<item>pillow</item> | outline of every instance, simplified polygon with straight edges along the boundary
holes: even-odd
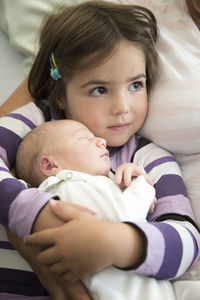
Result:
[[[1,52],[0,61],[0,81],[1,85],[0,92],[0,106],[8,97],[21,82],[24,78],[24,73],[22,64],[23,62],[24,57],[20,54],[15,51],[10,45],[7,35],[2,32],[2,30],[0,30],[0,54]]]
[[[9,37],[11,45],[18,51],[24,55],[25,55],[24,70],[27,75],[29,71],[34,57],[34,53],[36,53],[38,48],[37,34],[39,30],[44,17],[48,15],[57,5],[68,4],[74,4],[79,3],[85,0],[47,0],[49,1],[39,0],[30,1],[24,0],[0,0],[0,27]]]
[[[157,18],[160,35],[157,44],[159,55],[159,62],[158,79],[149,101],[149,110],[147,118],[143,127],[140,131],[141,134],[169,151],[175,156],[182,169],[183,176],[197,221],[200,227],[200,133],[200,33],[198,28],[193,21],[189,14],[185,1],[181,0],[122,0],[121,3],[135,3],[139,5],[143,5],[151,9]]]

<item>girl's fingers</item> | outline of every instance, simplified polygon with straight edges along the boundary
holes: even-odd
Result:
[[[63,268],[63,264],[61,262],[57,262],[57,263],[52,264],[49,266],[48,267],[49,272],[56,275],[60,275],[64,273],[65,269]]]
[[[49,246],[54,244],[55,242],[54,238],[56,235],[57,228],[50,228],[52,229],[47,229],[40,232],[34,233],[25,237],[24,239],[24,243],[30,245],[45,246]]]
[[[79,300],[92,300],[92,299],[88,293],[87,289],[85,287],[81,281],[71,282],[64,280],[63,279],[64,283],[63,285],[65,290],[66,296],[67,294],[66,300],[74,299]]]
[[[53,199],[52,198],[49,202],[51,210],[52,210],[54,214],[64,221],[67,222],[71,220],[75,217],[78,212],[85,212],[91,215],[97,215],[96,212],[94,212],[86,207],[76,204],[64,201],[57,201]]]
[[[62,275],[62,279],[69,282],[73,282],[71,283],[78,281],[76,280],[80,280],[79,276],[73,276],[75,275],[71,272],[66,272]]]
[[[41,252],[37,257],[39,262],[44,265],[49,265],[56,264],[58,261],[57,254],[54,248],[55,247],[51,247]]]

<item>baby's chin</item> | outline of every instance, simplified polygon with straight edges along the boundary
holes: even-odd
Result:
[[[110,166],[97,172],[96,173],[95,175],[104,176],[108,176],[108,174],[110,170]]]

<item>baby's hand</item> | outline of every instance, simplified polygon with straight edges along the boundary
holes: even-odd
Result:
[[[144,170],[134,163],[124,163],[117,168],[114,179],[115,183],[122,189],[124,189],[129,186],[130,186],[131,183],[133,178],[135,178],[141,175],[143,175],[149,184],[152,184],[148,177],[147,176]]]
[[[152,185],[153,185],[151,181],[148,177],[143,169],[136,164],[134,163],[124,163],[117,168],[114,179],[115,182],[122,190],[129,186],[131,183],[133,178],[135,178],[141,175],[143,175],[148,183]],[[154,211],[157,200],[156,197],[150,206],[149,213],[153,213]]]

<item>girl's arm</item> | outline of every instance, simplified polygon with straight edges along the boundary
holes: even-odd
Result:
[[[24,106],[1,118],[0,119],[0,181],[1,205],[0,222],[7,228],[14,232],[19,236],[23,237],[31,232],[32,226],[35,218],[51,197],[51,195],[43,193],[34,188],[28,188],[20,181],[15,178],[9,170],[10,168],[14,166],[15,162],[16,153],[19,145],[24,136],[32,129],[38,125],[44,122],[44,118],[39,108],[32,102],[30,102]]]
[[[44,286],[51,296],[51,300],[64,300],[68,299],[83,300],[90,300],[91,298],[83,284],[79,281],[73,284],[70,282],[65,281],[59,276],[53,275],[49,272],[47,267],[39,264],[35,257],[41,251],[36,247],[25,246],[23,242],[15,235],[8,231],[7,234],[9,239],[15,247],[26,260],[27,260],[38,277],[43,286]]]
[[[27,77],[20,85],[10,96],[0,107],[0,117],[2,117],[11,112],[24,105],[33,100],[34,99],[32,99],[27,87]]]
[[[96,220],[80,214],[74,214],[70,216],[63,208],[58,208],[63,205],[60,201],[53,206],[54,212],[65,220],[69,222],[53,232],[48,230],[27,237],[26,242],[38,245],[44,245],[50,247],[39,255],[38,259],[42,263],[51,265],[50,270],[57,274],[62,274],[70,280],[76,280],[88,274],[96,272],[109,265],[115,264],[119,267],[131,269],[136,273],[151,276],[158,279],[170,279],[179,277],[184,273],[199,256],[200,235],[195,226],[194,217],[191,207],[181,175],[180,169],[172,156],[166,151],[151,143],[136,152],[135,158],[135,162],[142,165],[153,183],[156,190],[156,196],[157,200],[154,213],[149,216],[149,222],[130,223],[129,224],[106,222],[103,220]]]
[[[151,275],[159,279],[169,279],[181,276],[199,256],[200,238],[197,225],[196,227],[194,216],[184,183],[182,177],[181,171],[173,156],[168,152],[152,143],[150,143],[145,146],[140,148],[136,153],[134,158],[134,162],[142,164],[147,174],[153,183],[155,188],[157,201],[154,212],[148,216],[148,224],[137,224],[145,234],[147,238],[147,255],[145,261],[136,271],[141,274]],[[155,262],[155,255],[157,258]]]
[[[48,200],[51,199],[52,195],[41,192],[37,189],[33,188],[28,188],[21,182],[15,178],[9,169],[15,164],[15,159],[18,146],[25,135],[35,127],[43,123],[45,120],[43,115],[39,108],[32,102],[30,102],[32,100],[27,88],[27,81],[26,79],[0,108],[0,115],[8,114],[0,118],[0,190],[2,202],[1,206],[0,221],[3,225],[21,237],[23,237],[32,231],[38,231],[42,229],[56,226],[63,224],[48,208]],[[10,113],[11,108],[17,107],[21,107]],[[20,106],[24,103],[29,102],[29,103],[23,106]],[[69,206],[67,202],[65,206]],[[80,207],[76,209],[82,209]]]
[[[24,136],[34,127],[44,122],[44,118],[40,110],[31,102],[0,119],[0,189],[1,197],[0,220],[4,226],[16,233],[18,236],[23,237],[33,230],[38,230],[51,227],[58,226],[64,223],[48,209],[48,200],[53,196],[39,192],[37,189],[27,189],[25,185],[16,179],[10,171],[10,167],[14,165],[18,146]],[[91,299],[81,281],[73,285],[65,283],[63,289],[62,280],[58,280],[51,275],[46,267],[41,266],[35,259],[35,252],[26,247],[18,237],[9,234],[9,238],[14,246],[28,261],[39,278],[49,292],[53,295],[53,299],[67,299],[63,294],[64,289],[66,296],[75,299]],[[26,81],[15,91],[16,101],[12,94],[7,103],[0,108],[0,114],[3,115],[13,107],[12,101],[17,106],[22,104],[18,102],[19,97],[26,91]],[[37,222],[34,221],[37,215]],[[25,101],[30,98],[26,97]],[[54,285],[51,283],[53,279]]]
[[[88,215],[84,215],[80,212],[71,214],[69,211],[64,209],[62,201],[58,201],[53,210],[69,222],[59,228],[45,230],[29,236],[25,238],[25,242],[31,245],[38,245],[48,247],[48,249],[42,252],[38,257],[39,262],[45,265],[49,265],[49,270],[54,274],[61,274],[65,280],[75,281],[85,276],[99,271],[104,268],[113,264],[126,270],[133,270],[134,273],[150,276],[159,279],[171,279],[181,276],[190,266],[198,256],[198,251],[197,241],[199,238],[197,232],[190,223],[186,222],[173,221],[159,222],[141,222],[137,224],[129,223],[129,224],[109,222],[102,220],[93,219],[94,217]]]
[[[127,267],[131,265],[135,266],[141,263],[144,259],[146,252],[146,240],[143,234],[137,228],[133,228],[127,224],[102,220],[83,212],[66,209],[64,201],[50,201],[50,205],[54,207],[53,211],[67,223],[59,228],[48,229],[31,235],[25,238],[25,242],[29,244],[50,247],[38,256],[39,262],[45,265],[49,265],[48,267],[51,272],[57,274],[62,275],[64,279],[68,280],[73,282],[85,276],[98,271],[112,264],[122,267]]]

